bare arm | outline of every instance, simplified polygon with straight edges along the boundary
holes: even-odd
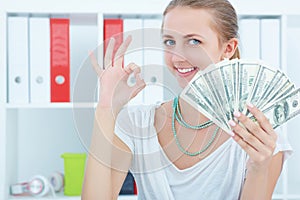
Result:
[[[129,100],[135,96],[145,87],[145,83],[140,76],[140,68],[136,65],[132,63],[125,67],[122,67],[124,54],[131,41],[131,37],[128,37],[123,44],[119,47],[114,58],[113,57],[114,43],[113,39],[109,42],[104,60],[105,70],[100,68],[94,55],[91,53],[91,58],[92,64],[95,69],[100,80],[100,89],[99,100],[95,114],[94,126],[85,174],[83,186],[82,199],[85,200],[104,200],[117,199],[119,193],[127,173],[132,157],[132,155],[127,145],[122,142],[114,133],[114,130],[116,117],[121,109]],[[136,79],[136,84],[131,87],[128,86],[127,81],[128,77],[133,72]],[[113,62],[115,66],[111,66]]]
[[[282,152],[273,155],[276,145],[277,136],[269,121],[263,113],[254,106],[250,105],[249,104],[248,109],[257,120],[258,123],[254,122],[250,119],[241,113],[235,112],[235,117],[243,124],[245,128],[232,121],[230,123],[235,134],[233,138],[249,156],[249,160],[247,164],[247,171],[246,180],[242,190],[241,200],[264,200],[271,199],[274,189],[282,168]]]
[[[94,128],[89,155],[88,158],[83,187],[82,199],[90,200],[97,199],[117,199],[119,193],[127,173],[131,160],[132,155],[128,147],[117,137],[113,134],[114,128],[114,116],[112,113],[111,109],[98,107],[96,111],[95,123]]]
[[[270,200],[272,199],[272,195],[278,179],[281,172],[282,166],[282,152],[280,152],[273,156],[273,157],[269,167],[264,171],[265,170],[259,171],[248,171],[245,183],[243,188],[242,195],[241,199],[255,199]]]

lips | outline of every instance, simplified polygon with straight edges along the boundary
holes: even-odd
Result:
[[[184,77],[189,76],[193,74],[197,71],[197,67],[191,67],[187,68],[175,68],[179,75]]]

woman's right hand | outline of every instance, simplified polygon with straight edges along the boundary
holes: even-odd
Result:
[[[91,62],[95,70],[100,81],[99,97],[99,101],[98,105],[102,107],[107,107],[119,110],[141,91],[146,85],[144,81],[141,77],[141,69],[137,64],[131,63],[123,68],[124,55],[131,41],[131,35],[120,45],[113,58],[113,53],[115,45],[115,39],[110,39],[109,43],[106,49],[104,60],[104,68],[100,67],[94,54],[90,53]],[[135,86],[128,86],[127,82],[129,75],[133,73],[136,80]]]

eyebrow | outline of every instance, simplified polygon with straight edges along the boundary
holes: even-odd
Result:
[[[162,37],[173,38],[173,36],[164,34],[163,33]]]
[[[197,36],[203,38],[204,38],[204,37],[198,34],[197,34],[191,33],[193,34],[188,34],[183,37],[185,38],[189,38],[190,37]]]
[[[193,34],[188,34],[182,37],[185,38],[189,38],[195,36],[201,37],[202,38],[206,38],[198,34],[192,33]],[[173,37],[172,35],[164,34],[163,33],[162,37],[170,38],[174,38]]]

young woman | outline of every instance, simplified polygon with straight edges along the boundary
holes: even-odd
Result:
[[[114,40],[111,40],[105,55],[105,70],[100,69],[94,57],[92,59],[100,80],[100,98],[95,115],[95,126],[85,176],[82,199],[117,199],[120,190],[128,170],[133,173],[137,184],[139,199],[161,199],[168,200],[179,199],[224,200],[249,199],[262,200],[271,199],[273,191],[281,171],[283,163],[290,148],[288,141],[281,135],[277,135],[268,120],[263,113],[251,104],[247,105],[248,110],[258,119],[256,124],[239,112],[234,113],[235,117],[242,123],[243,127],[233,121],[228,122],[232,128],[232,136],[224,132],[203,115],[179,98],[154,106],[122,107],[146,86],[140,75],[140,67],[133,63],[122,68],[123,56],[132,38],[127,38],[113,58]],[[236,12],[230,3],[226,0],[171,0],[164,13],[162,32],[163,43],[165,50],[165,63],[182,88],[191,80],[198,70],[203,70],[208,64],[207,59],[214,64],[224,59],[238,58],[238,29]],[[127,79],[132,72],[136,76],[136,85],[132,87],[127,86]],[[195,52],[205,52],[209,59],[199,58],[195,59]]]

